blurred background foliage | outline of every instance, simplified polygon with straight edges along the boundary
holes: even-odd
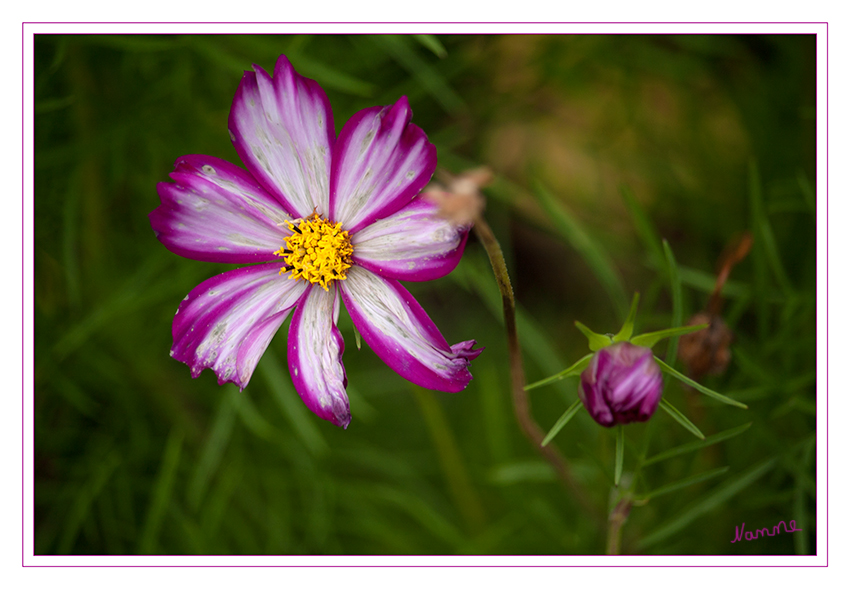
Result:
[[[604,552],[613,473],[614,435],[580,412],[554,440],[599,511],[583,511],[517,427],[511,406],[500,298],[485,255],[473,237],[457,271],[439,281],[408,285],[450,342],[474,338],[488,349],[472,364],[473,383],[456,396],[418,389],[394,374],[365,347],[357,351],[349,318],[341,317],[353,421],[346,432],[312,415],[296,395],[285,367],[285,329],[275,338],[244,393],[219,385],[209,370],[193,381],[186,366],[170,359],[171,321],[178,303],[196,284],[228,268],[171,255],[154,237],[146,215],[160,203],[154,185],[166,179],[177,156],[200,152],[239,163],[227,134],[228,110],[242,72],[255,63],[271,72],[280,53],[327,90],[338,128],[359,109],[409,96],[417,123],[437,146],[440,167],[453,173],[484,164],[495,172],[485,215],[503,246],[517,295],[520,332],[529,382],[558,372],[587,352],[585,340],[572,324],[577,319],[599,332],[619,330],[633,291],[642,292],[637,332],[668,328],[675,319],[661,240],[667,238],[679,264],[684,319],[706,306],[723,249],[745,229],[756,239],[750,256],[734,269],[725,290],[724,318],[735,334],[729,371],[703,383],[749,405],[749,411],[727,407],[669,381],[664,395],[709,437],[727,431],[712,446],[679,448],[698,440],[660,410],[649,423],[627,427],[624,478],[645,501],[634,507],[623,529],[623,553],[702,554],[815,553],[815,44],[813,36],[517,36],[38,36],[35,41],[35,552],[41,554],[397,554],[564,554]],[[577,378],[530,392],[534,418],[547,431],[576,397]],[[792,519],[806,532],[730,544],[742,521],[749,530]]]

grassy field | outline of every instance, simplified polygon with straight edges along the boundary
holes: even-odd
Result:
[[[813,36],[42,36],[35,40],[35,550],[37,554],[599,554],[609,542],[608,514],[625,492],[632,500],[620,551],[631,554],[815,554],[815,41]],[[749,406],[746,410],[723,405],[669,378],[663,396],[706,435],[704,444],[662,410],[647,423],[627,425],[621,495],[614,491],[615,432],[598,426],[582,409],[551,443],[564,457],[589,504],[583,507],[520,430],[512,405],[502,307],[486,253],[473,235],[455,272],[437,281],[406,284],[451,343],[474,338],[487,349],[471,364],[473,382],[454,395],[420,389],[395,374],[365,346],[358,350],[350,317],[340,315],[353,423],[345,431],[311,414],[294,391],[286,364],[286,325],[273,341],[245,391],[218,385],[210,370],[192,380],[189,368],[169,357],[172,319],[180,301],[196,284],[230,267],[184,259],[167,251],[154,236],[147,216],[159,203],[155,184],[167,180],[176,157],[199,152],[241,164],[228,137],[227,115],[242,72],[256,64],[271,72],[280,53],[327,91],[338,128],[358,110],[408,96],[416,123],[437,147],[439,169],[455,174],[484,164],[493,171],[484,217],[502,245],[517,300],[517,321],[528,383],[556,374],[587,353],[587,341],[573,325],[577,319],[600,334],[620,329],[634,291],[642,294],[636,332],[668,329],[706,307],[724,250],[746,231],[754,237],[750,254],[732,269],[724,290],[722,316],[734,334],[728,370],[700,382]],[[529,391],[533,418],[546,433],[577,398],[577,377]],[[793,519],[804,532],[732,544],[736,525],[756,529]],[[663,341],[654,350],[662,359],[669,351]]]

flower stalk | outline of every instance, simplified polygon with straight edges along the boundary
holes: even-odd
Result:
[[[570,490],[576,499],[587,512],[596,513],[598,510],[590,500],[587,492],[574,476],[570,467],[566,460],[554,446],[544,444],[545,436],[542,430],[531,415],[530,404],[525,387],[525,378],[520,344],[517,332],[515,300],[507,268],[501,248],[489,225],[479,215],[473,227],[475,234],[487,253],[502,297],[505,326],[508,342],[512,397],[513,405],[517,420],[523,433],[540,453],[555,469],[561,482]]]

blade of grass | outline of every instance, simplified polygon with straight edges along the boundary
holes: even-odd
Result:
[[[734,496],[749,486],[770,470],[774,465],[777,459],[775,457],[758,464],[742,474],[721,484],[718,488],[697,502],[692,504],[681,513],[649,535],[638,543],[638,548],[642,550],[658,543],[672,536],[686,527],[697,518],[713,510],[726,504]]]
[[[674,255],[666,239],[662,243],[663,248],[670,280],[671,295],[673,307],[671,328],[677,328],[681,326],[683,322],[683,308],[681,280]],[[667,362],[670,364],[674,363],[677,355],[678,337],[672,337],[669,341],[666,356]]]
[[[682,283],[694,289],[706,294],[711,294],[716,286],[716,276],[704,271],[679,265],[679,272]],[[723,288],[723,295],[725,299],[749,300],[753,295],[753,289],[748,285],[744,283],[731,280],[727,280]],[[779,296],[772,292],[768,300],[779,300]]]
[[[634,330],[634,323],[637,311],[637,309],[640,297],[639,293],[635,293],[633,297],[628,316],[619,332],[612,337],[614,342],[628,341],[631,337]]]
[[[414,396],[420,408],[435,449],[450,494],[458,511],[466,521],[469,530],[478,531],[483,528],[486,518],[482,503],[476,491],[444,412],[431,391],[413,386]]]
[[[89,514],[93,503],[103,490],[115,470],[121,461],[118,452],[113,449],[93,470],[93,474],[89,482],[82,485],[78,492],[75,500],[68,513],[61,538],[56,553],[61,554],[69,554],[82,526]]]
[[[143,526],[138,546],[138,554],[154,554],[157,550],[157,540],[168,505],[171,499],[172,491],[180,459],[183,442],[183,431],[173,428],[168,438],[162,458],[162,465],[151,495],[151,500]]]
[[[671,417],[701,440],[705,439],[704,434],[677,409],[665,399],[663,397],[660,402],[660,407],[668,413]]]
[[[756,308],[756,315],[759,339],[765,341],[769,332],[770,322],[769,311],[767,303],[768,277],[768,268],[767,255],[761,230],[761,222],[764,216],[761,207],[760,181],[758,175],[758,170],[755,162],[751,161],[749,165],[749,194],[752,231],[754,238],[752,249],[754,304]]]
[[[804,201],[808,208],[812,213],[816,213],[816,200],[814,188],[812,186],[805,173],[801,169],[797,175],[797,181]]]
[[[458,94],[451,88],[446,79],[420,57],[412,47],[406,37],[399,35],[378,35],[369,38],[385,51],[398,63],[414,77],[426,92],[432,96],[447,112],[453,113],[465,108],[465,104]]]
[[[329,447],[324,437],[313,419],[313,415],[306,407],[285,375],[278,357],[273,350],[268,348],[258,366],[259,371],[284,415],[292,426],[295,434],[301,440],[314,456],[323,456],[328,452]]]
[[[548,482],[557,480],[556,474],[551,465],[541,460],[527,460],[523,461],[516,461],[504,464],[500,464],[492,468],[487,477],[490,483],[496,485],[507,486],[521,483],[538,482]]]
[[[375,86],[325,64],[310,58],[301,53],[288,55],[294,68],[301,74],[318,82],[322,87],[340,91],[356,96],[367,97],[374,95],[376,90]]]
[[[707,437],[704,440],[692,442],[664,451],[644,461],[643,464],[647,465],[687,453],[692,452],[736,436],[745,431],[752,425],[752,422],[740,426],[729,429]]]
[[[188,490],[188,504],[193,511],[198,509],[214,472],[218,467],[225,449],[229,441],[235,421],[235,406],[224,394],[219,403],[219,407],[208,438],[194,472]]]
[[[782,257],[778,249],[771,225],[765,209],[758,166],[755,161],[751,161],[749,168],[749,185],[750,199],[753,227],[753,234],[761,239],[762,251],[767,264],[784,293],[790,294],[793,289],[781,262]]]
[[[690,476],[675,482],[664,485],[640,497],[639,500],[648,500],[707,480],[725,473],[729,470],[729,466],[725,466],[708,471]]]
[[[579,254],[583,258],[597,278],[607,293],[617,313],[621,316],[627,312],[628,306],[628,300],[625,289],[610,257],[601,245],[589,235],[570,212],[566,208],[564,204],[558,201],[539,183],[535,183],[533,193],[540,204],[551,220],[556,230]]]
[[[428,49],[438,57],[442,59],[447,56],[447,51],[436,36],[428,34],[411,35],[415,40]]]
[[[542,446],[547,445],[557,434],[572,418],[579,410],[582,405],[581,401],[577,399],[564,413],[550,430],[541,443]]]
[[[621,187],[621,194],[631,214],[638,235],[643,243],[644,248],[648,251],[655,267],[659,268],[663,267],[665,260],[665,255],[661,246],[661,238],[649,218],[640,206],[630,188],[625,185]]]
[[[245,427],[254,434],[263,439],[269,442],[273,442],[277,441],[280,433],[276,428],[267,421],[258,410],[248,394],[244,392],[240,392],[235,386],[226,385],[230,390],[228,395],[235,408],[240,420]]]
[[[677,371],[667,364],[659,359],[655,358],[661,369],[672,376],[685,383],[702,393],[714,399],[726,404],[734,406],[739,408],[748,409],[747,405],[716,392],[700,384]]]

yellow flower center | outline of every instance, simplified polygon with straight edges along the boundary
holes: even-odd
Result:
[[[285,246],[273,253],[283,258],[286,265],[281,268],[280,274],[291,270],[290,279],[301,279],[322,286],[327,292],[329,284],[336,280],[345,280],[348,269],[352,266],[351,256],[353,251],[348,231],[341,230],[342,223],[334,224],[315,213],[305,219],[295,219],[296,226],[293,222],[285,221],[293,234],[285,239]]]

